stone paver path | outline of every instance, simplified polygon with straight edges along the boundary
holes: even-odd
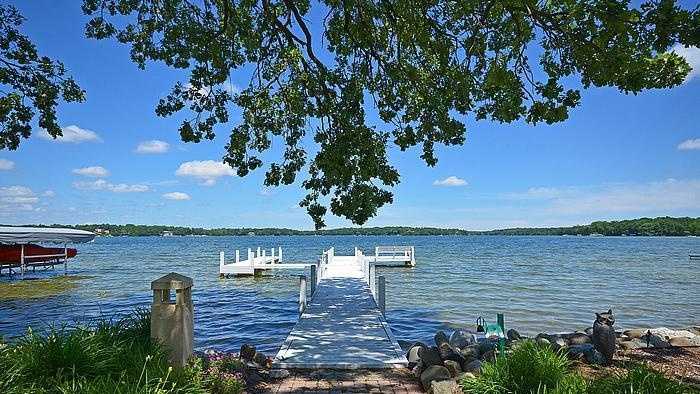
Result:
[[[350,371],[326,370],[302,371],[293,371],[291,376],[280,381],[268,385],[266,392],[283,394],[290,393],[385,393],[394,394],[423,393],[420,386],[408,369],[385,369],[383,370],[354,370]]]

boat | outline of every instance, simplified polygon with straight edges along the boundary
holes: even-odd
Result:
[[[24,256],[25,262],[43,262],[55,260],[66,257],[71,259],[77,255],[77,250],[73,248],[52,248],[44,247],[34,244],[24,244]],[[7,263],[21,263],[22,259],[22,245],[0,245],[0,262]]]
[[[38,268],[52,268],[56,265],[63,264],[65,273],[67,273],[67,260],[77,255],[76,249],[66,247],[68,243],[74,243],[91,242],[97,235],[88,231],[66,228],[26,227],[0,226],[0,276],[5,269],[10,277],[18,270],[23,279],[29,268],[33,272]],[[63,246],[54,248],[39,246],[38,243],[57,243]]]

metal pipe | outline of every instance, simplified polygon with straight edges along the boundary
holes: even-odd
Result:
[[[383,276],[379,276],[378,279],[378,306],[381,311],[383,315],[385,315],[386,305],[386,297],[385,293],[386,289],[386,284],[385,277]]]
[[[304,275],[300,275],[299,280],[300,278],[300,283],[299,304],[299,313],[302,314],[306,308],[307,303],[306,294],[306,276]]]
[[[24,279],[25,265],[25,253],[24,244],[21,244],[21,256],[20,262],[21,274],[21,278]]]

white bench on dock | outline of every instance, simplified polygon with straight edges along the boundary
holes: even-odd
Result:
[[[409,267],[413,267],[416,265],[415,254],[415,248],[412,246],[377,246],[375,249],[375,256],[368,256],[368,258],[378,266],[392,266],[403,265]]]
[[[259,247],[255,251],[250,248],[247,249],[247,259],[241,260],[241,254],[239,250],[235,250],[235,261],[228,263],[225,260],[225,254],[221,250],[219,257],[220,276],[222,277],[231,275],[238,276],[253,275],[263,270],[269,269],[273,266],[282,262],[282,248],[279,247],[275,255],[275,248],[270,248],[270,254],[268,255],[266,250]]]
[[[373,256],[364,256],[358,248],[353,256],[336,256],[332,248],[323,253],[317,266],[312,266],[310,282],[311,294],[307,302],[305,275],[300,277],[300,316],[299,320],[284,342],[273,361],[273,368],[318,368],[349,369],[406,367],[407,361],[384,317],[385,305],[385,277],[375,277],[375,265]]]

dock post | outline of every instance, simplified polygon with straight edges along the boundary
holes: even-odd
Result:
[[[378,292],[377,290],[378,295],[377,300],[378,306],[381,311],[383,315],[385,315],[386,305],[386,297],[385,293],[386,289],[386,284],[385,277],[383,276],[379,276],[378,279]]]
[[[250,248],[248,250],[248,262],[251,267],[254,265],[254,254]]]
[[[278,261],[281,262],[282,262],[282,249],[280,246],[278,249]]]
[[[311,297],[313,297],[315,293],[317,282],[318,284],[318,277],[317,266],[315,265],[311,265],[310,268],[311,287],[310,291],[311,293]]]
[[[306,308],[307,303],[306,296],[306,276],[304,275],[300,275],[299,280],[300,278],[300,283],[299,304],[299,313],[302,314]]]
[[[370,264],[369,267],[369,285],[371,293],[376,297],[376,276],[375,278],[376,272],[376,268],[374,264]]]
[[[256,256],[259,257],[261,256],[261,248],[259,247],[257,248],[257,252]]]
[[[224,251],[220,251],[219,257],[220,267],[224,265],[225,263],[225,256]]]
[[[236,250],[235,255],[235,262],[238,263],[240,262],[240,251],[238,250]]]

